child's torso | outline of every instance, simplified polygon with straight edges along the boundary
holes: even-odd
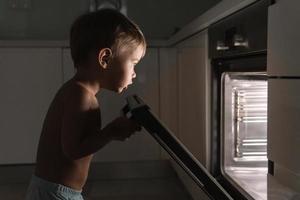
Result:
[[[89,166],[92,159],[93,155],[86,156],[82,158],[76,160],[72,160],[65,156],[62,150],[61,138],[61,134],[63,111],[64,101],[65,95],[69,92],[69,88],[72,87],[72,83],[68,83],[60,89],[50,106],[43,125],[42,133],[40,137],[39,145],[37,154],[37,158],[36,175],[49,181],[62,184],[69,187],[79,190],[81,190],[85,183],[88,175]],[[92,124],[99,120],[99,125],[101,129],[101,120],[100,109],[98,113],[92,117],[95,119],[90,120]]]

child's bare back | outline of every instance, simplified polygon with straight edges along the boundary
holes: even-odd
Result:
[[[37,158],[36,175],[53,182],[62,184],[76,189],[81,190],[86,180],[90,163],[92,158],[92,154],[84,155],[84,152],[80,152],[80,143],[91,134],[96,134],[100,132],[101,128],[101,117],[98,103],[96,97],[94,96],[76,81],[72,80],[65,84],[57,94],[50,107],[44,122],[38,150]],[[75,118],[85,118],[86,124],[73,124],[71,122],[78,123],[80,119],[73,119]],[[88,130],[92,127],[98,130]],[[78,116],[81,112],[82,116]],[[77,110],[81,108],[83,110]]]

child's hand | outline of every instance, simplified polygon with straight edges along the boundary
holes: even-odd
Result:
[[[104,129],[108,130],[107,136],[113,140],[116,140],[123,141],[130,137],[132,135],[137,131],[141,131],[141,126],[134,121],[122,116],[117,118],[107,125]]]

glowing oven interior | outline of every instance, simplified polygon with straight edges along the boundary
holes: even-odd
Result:
[[[243,190],[242,192],[256,199],[267,199],[267,118],[267,87],[268,87],[266,75],[259,73],[228,73],[223,73],[222,80],[221,125],[222,129],[221,134],[222,138],[221,145],[222,160],[221,165],[222,173],[234,184]]]

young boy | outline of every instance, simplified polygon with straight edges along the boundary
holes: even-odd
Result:
[[[94,153],[109,143],[114,140],[124,140],[140,129],[136,123],[124,117],[119,117],[103,128],[101,126],[101,118],[99,104],[95,96],[102,88],[111,90],[120,93],[130,85],[136,76],[134,67],[145,54],[146,44],[143,34],[137,26],[122,14],[116,11],[107,9],[84,15],[78,18],[72,26],[71,30],[70,41],[71,53],[74,64],[77,71],[74,77],[62,86],[56,95],[50,106],[44,122],[38,148],[36,169],[29,186],[26,199],[31,200],[70,199],[75,200],[83,199],[81,193],[83,187],[87,179],[89,167],[91,161]]]

